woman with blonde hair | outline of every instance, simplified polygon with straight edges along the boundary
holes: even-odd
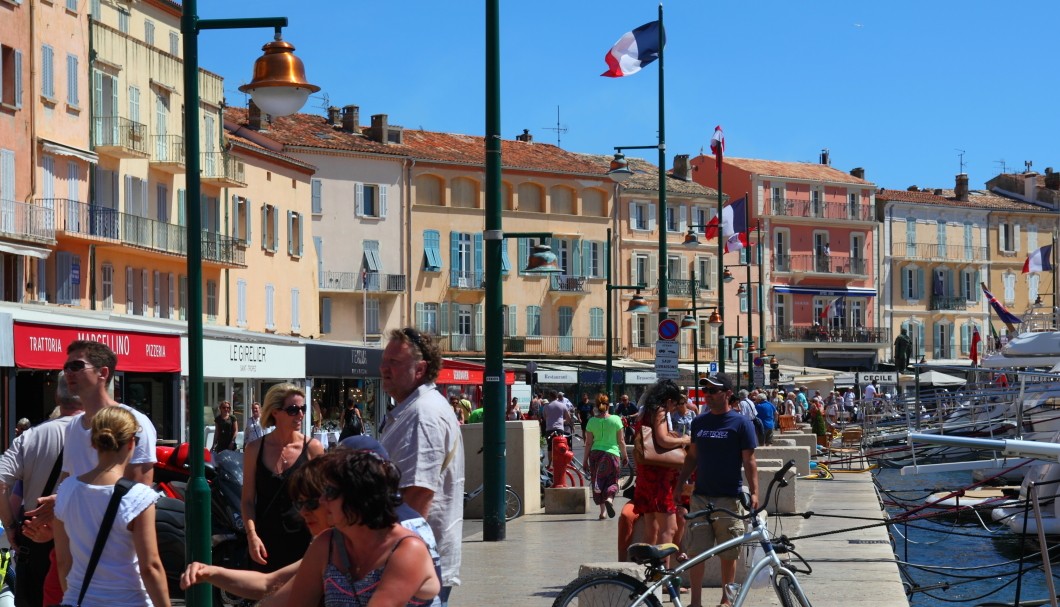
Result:
[[[284,383],[275,385],[267,392],[261,412],[261,423],[263,427],[275,426],[274,431],[246,445],[244,453],[244,480],[241,503],[251,567],[259,571],[272,572],[300,559],[312,538],[289,495],[288,484],[292,471],[305,464],[308,460],[322,455],[324,451],[320,442],[301,433],[307,409],[304,391],[294,384]]]
[[[63,604],[85,607],[102,606],[117,607],[170,606],[164,568],[158,553],[155,526],[155,503],[160,496],[142,483],[128,483],[128,490],[120,499],[111,526],[102,529],[106,512],[135,448],[138,426],[135,416],[120,406],[107,406],[94,416],[91,427],[91,444],[98,454],[98,465],[83,475],[67,479],[60,485],[55,503],[54,531],[57,568],[64,593]],[[99,534],[103,536],[102,550],[93,568],[89,567]]]
[[[611,415],[609,400],[605,394],[599,394],[596,400],[594,416],[588,420],[585,430],[585,467],[590,476],[593,500],[600,508],[599,519],[605,519],[605,508],[607,517],[613,518],[615,514],[613,500],[618,488],[618,480],[621,463],[628,463],[622,421],[620,417]]]

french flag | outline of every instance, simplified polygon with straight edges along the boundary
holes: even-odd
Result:
[[[1022,273],[1052,271],[1054,268],[1052,261],[1053,245],[1051,244],[1033,251],[1027,258],[1023,267]]]
[[[716,160],[716,168],[720,170],[722,166],[725,143],[724,134],[719,124],[715,129],[715,130],[710,142],[710,148]]]
[[[665,40],[663,29],[659,21],[654,21],[643,25],[623,35],[605,55],[605,60],[609,69],[601,75],[608,77],[622,77],[632,75],[658,58]]]
[[[748,246],[747,202],[746,197],[742,197],[725,206],[722,211],[721,231],[722,237],[726,239],[725,249],[726,253],[740,250]],[[718,236],[718,220],[716,216],[708,222],[705,234],[705,238],[709,240]]]

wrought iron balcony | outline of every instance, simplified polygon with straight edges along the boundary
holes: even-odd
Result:
[[[187,256],[187,227],[120,212],[113,209],[66,199],[39,199],[40,205],[53,208],[55,230],[66,235],[119,242],[123,244],[180,256]],[[245,250],[235,238],[203,230],[201,240],[201,253],[204,261],[230,265],[245,266]]]
[[[202,152],[200,169],[202,181],[224,186],[237,187],[246,187],[245,166],[243,161],[226,152]]]
[[[898,257],[942,261],[965,262],[981,261],[987,259],[987,247],[982,246],[951,245],[908,242],[893,242],[891,248],[891,256]]]
[[[184,138],[180,135],[155,135],[151,153],[150,163],[157,169],[170,173],[179,173],[184,172],[186,164]]]
[[[504,341],[504,350],[505,354],[541,356],[606,356],[606,339],[575,336],[505,336]],[[480,353],[485,351],[485,335],[471,335],[451,334],[438,336],[438,343],[443,353],[473,352]],[[614,352],[618,353],[618,338],[613,338]]]
[[[769,326],[770,341],[779,342],[812,342],[890,344],[891,339],[891,328],[850,327],[833,327],[816,325],[809,325]]]
[[[589,292],[586,278],[578,276],[555,274],[550,277],[550,291],[567,293],[586,294]]]
[[[39,199],[37,204],[30,204],[13,200],[0,200],[0,236],[11,238],[52,243],[55,241],[55,232],[54,211],[40,204]]]
[[[820,202],[814,203],[808,200],[798,200],[784,199],[784,200],[771,200],[771,207],[773,215],[792,217],[799,217],[840,220],[865,221],[875,221],[872,205],[858,204],[853,205],[843,202]]]
[[[691,298],[694,294],[697,298],[699,295],[699,286],[696,281],[685,279],[677,279],[667,278],[668,297],[674,297]]]
[[[930,310],[937,311],[963,311],[967,309],[967,301],[965,297],[961,296],[938,296],[932,295],[930,305]]]
[[[356,272],[323,271],[319,279],[319,288],[323,290],[378,293],[402,293],[406,291],[407,282],[405,274],[386,274],[375,272],[368,272],[364,273]]]
[[[833,255],[823,255],[805,254],[801,255],[773,255],[774,272],[789,272],[812,273],[864,276],[868,275],[867,261],[862,258],[854,258],[849,256]]]
[[[146,125],[119,116],[95,116],[93,120],[92,142],[94,147],[111,155],[126,158],[144,158],[149,156],[148,152],[147,129]]]
[[[457,289],[476,290],[484,290],[484,273],[472,271],[455,271],[450,271],[449,287]]]

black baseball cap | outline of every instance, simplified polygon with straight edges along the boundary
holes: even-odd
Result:
[[[715,375],[702,378],[699,383],[703,387],[717,387],[727,391],[731,391],[733,384],[731,377],[726,373],[719,373]]]

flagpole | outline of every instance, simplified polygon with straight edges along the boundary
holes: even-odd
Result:
[[[723,142],[715,152],[717,175],[717,190],[718,196],[717,209],[718,231],[717,278],[718,282],[718,313],[722,323],[718,328],[718,371],[725,373],[725,348],[726,344],[725,333],[725,320],[724,265],[725,240],[723,223],[724,201],[722,176],[722,163],[720,155],[723,155]]]
[[[748,231],[747,235],[748,241],[747,262],[746,267],[748,313],[747,324],[748,340],[747,349],[748,371],[749,375],[748,388],[753,390],[754,384],[752,366],[754,353],[751,352],[751,346],[754,342],[753,331],[753,325],[751,318],[754,307],[753,291],[751,269],[752,253],[750,245],[751,207],[749,193],[745,192],[745,224]]]
[[[658,141],[659,193],[657,223],[659,234],[659,265],[658,270],[659,282],[658,286],[659,298],[658,316],[660,321],[668,318],[668,269],[667,248],[666,211],[667,200],[666,193],[666,165],[665,132],[664,77],[664,41],[663,8],[661,1],[658,8],[659,27],[658,32],[659,39],[658,46],[659,50],[658,85]]]

